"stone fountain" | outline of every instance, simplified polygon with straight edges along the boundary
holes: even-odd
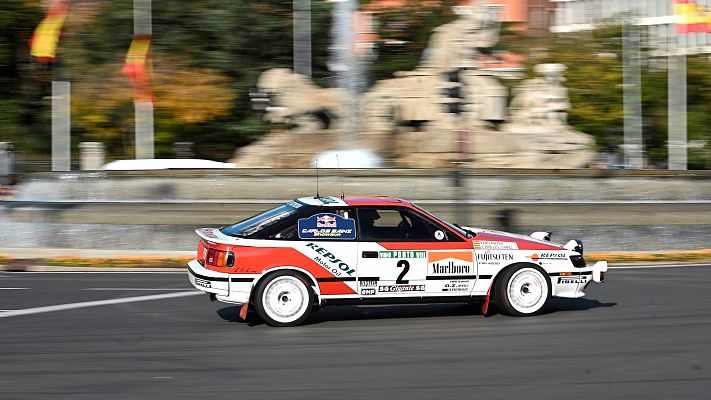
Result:
[[[269,103],[263,118],[273,124],[274,129],[256,142],[237,150],[231,162],[244,168],[267,167],[288,168],[309,167],[317,153],[347,147],[357,147],[371,150],[381,156],[390,166],[412,168],[451,168],[456,162],[459,166],[475,168],[575,168],[587,166],[594,159],[593,138],[589,135],[575,131],[565,121],[570,106],[566,89],[563,85],[565,66],[561,64],[541,64],[535,67],[536,77],[524,80],[514,89],[510,103],[507,89],[500,80],[511,72],[499,72],[485,65],[483,51],[492,47],[499,41],[500,27],[483,6],[455,7],[459,18],[435,29],[429,40],[427,55],[414,70],[397,72],[394,78],[378,81],[360,95],[354,85],[362,77],[349,68],[340,72],[338,88],[319,88],[309,78],[282,68],[267,70],[261,74],[257,86]],[[445,89],[453,85],[451,77],[454,71],[462,91],[462,111],[457,114],[447,112],[447,105],[452,102]]]

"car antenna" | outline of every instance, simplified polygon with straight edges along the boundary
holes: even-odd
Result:
[[[344,194],[343,185],[343,179],[342,172],[340,166],[338,155],[339,154],[336,154],[336,158],[339,175],[340,181],[341,190],[341,194],[340,198],[343,200],[345,196]]]
[[[316,175],[316,194],[315,198],[317,199],[320,197],[319,192],[319,173],[318,162],[318,158],[315,159]]]

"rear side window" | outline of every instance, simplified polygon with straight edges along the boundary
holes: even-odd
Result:
[[[281,225],[265,238],[279,240],[355,240],[355,224],[353,211],[349,208],[321,207],[319,208],[311,208],[308,213],[299,213],[299,218],[289,218],[289,222]],[[318,236],[314,235],[313,231],[309,232],[309,229],[315,229],[319,230],[326,229],[335,233],[328,236]],[[306,220],[315,216],[318,223],[313,224]],[[346,232],[342,232],[343,229],[353,229],[352,235]],[[351,220],[352,226],[348,225]],[[342,222],[346,222],[345,226]]]
[[[296,201],[292,201],[279,206],[246,219],[230,226],[221,229],[221,232],[229,236],[247,238],[259,237],[262,232],[278,225],[283,222],[293,218],[308,211],[309,207]]]

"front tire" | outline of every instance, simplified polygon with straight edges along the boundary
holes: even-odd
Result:
[[[544,272],[538,266],[523,264],[521,265],[514,265],[506,269],[498,281],[495,290],[495,301],[500,311],[505,314],[513,316],[528,316],[538,314],[544,307],[550,297],[551,289],[550,281]]]
[[[269,326],[295,326],[301,324],[310,314],[314,301],[314,293],[304,279],[290,271],[278,271],[263,280],[257,285],[254,300],[255,308],[258,314]]]

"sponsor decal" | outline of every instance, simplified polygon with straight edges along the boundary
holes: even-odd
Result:
[[[580,276],[578,277],[559,277],[558,280],[558,284],[569,284],[586,283],[589,277],[585,276]]]
[[[356,236],[355,220],[342,217],[336,214],[316,214],[308,218],[301,218],[298,222],[298,235],[300,239],[339,239],[354,240]]]
[[[443,285],[442,291],[448,292],[461,291],[468,291],[469,289],[469,282],[465,280],[454,280],[448,282]]]
[[[195,278],[195,283],[196,285],[208,288],[211,288],[211,283],[210,281],[199,278]]]
[[[428,252],[428,275],[460,275],[472,274],[473,268],[473,256],[471,251],[452,251],[448,252]]]
[[[376,289],[374,288],[369,288],[367,289],[361,289],[361,295],[375,295],[376,293]]]
[[[436,275],[441,274],[445,275],[460,274],[471,274],[472,266],[470,265],[466,265],[458,264],[452,261],[447,262],[449,263],[444,264],[436,262],[431,265],[431,274]]]
[[[326,204],[334,204],[339,203],[339,200],[335,199],[331,197],[322,197],[318,199],[325,205]]]
[[[294,208],[298,208],[302,206],[302,204],[296,201],[290,201],[286,204]]]
[[[360,286],[363,287],[373,287],[377,286],[377,281],[375,280],[367,280],[363,281],[360,281]]]
[[[203,235],[210,238],[217,238],[217,237],[214,232],[214,229],[210,228],[202,228],[200,230]]]
[[[443,240],[445,238],[445,234],[441,230],[437,230],[435,233],[435,238],[438,240]]]
[[[499,265],[503,263],[507,263],[514,260],[513,254],[507,253],[492,252],[488,250],[484,252],[476,252],[476,258],[479,265]]]
[[[336,276],[340,276],[343,272],[351,276],[352,276],[355,271],[345,262],[326,249],[314,243],[309,243],[305,246],[320,255],[313,257],[313,260],[332,273]]]
[[[378,251],[378,258],[398,259],[419,258],[423,258],[427,257],[427,251]]]
[[[518,249],[517,243],[513,242],[488,241],[477,240],[472,241],[474,248],[478,249],[501,250],[513,250]]]
[[[379,286],[378,289],[379,292],[404,292],[425,291],[425,285],[387,285],[385,286]]]
[[[541,253],[540,255],[535,253],[528,258],[530,258],[534,261],[536,261],[540,259],[551,260],[561,260],[566,259],[568,258],[566,253],[562,252],[560,253]]]

